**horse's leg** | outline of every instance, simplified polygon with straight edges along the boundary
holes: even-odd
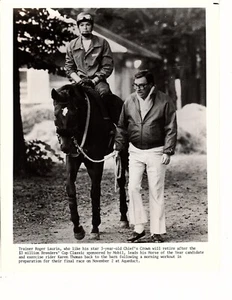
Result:
[[[93,163],[89,161],[86,161],[85,164],[89,175],[91,179],[91,192],[92,212],[92,227],[91,234],[93,239],[100,239],[99,230],[98,228],[101,222],[100,211],[100,207],[101,187],[101,182],[103,170],[104,163]]]
[[[85,235],[85,232],[82,226],[80,226],[79,221],[79,216],[77,206],[76,191],[75,182],[78,170],[81,164],[81,160],[78,158],[72,157],[68,155],[66,157],[66,165],[67,175],[66,190],[68,195],[69,207],[71,216],[71,220],[73,223],[74,227],[73,229],[74,233],[74,237],[79,240],[83,239]]]
[[[129,227],[129,223],[127,218],[127,214],[128,208],[126,200],[127,200],[125,187],[126,181],[126,168],[124,164],[122,159],[122,165],[121,174],[120,178],[117,179],[117,181],[119,188],[119,192],[120,208],[120,212],[121,216],[120,219],[121,227],[123,228],[127,228]]]

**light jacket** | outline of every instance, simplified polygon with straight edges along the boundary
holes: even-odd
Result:
[[[104,80],[109,77],[113,70],[114,65],[113,61],[112,54],[109,44],[106,40],[98,36],[92,35],[92,40],[89,48],[87,52],[84,50],[80,36],[74,39],[68,44],[66,52],[65,65],[65,69],[67,76],[74,72],[78,74],[81,78],[83,76],[87,76],[91,79],[96,76],[98,76],[100,80]]]
[[[120,151],[130,142],[136,147],[140,149],[150,149],[155,147],[164,146],[163,152],[170,155],[174,154],[176,145],[177,135],[176,110],[173,102],[169,96],[160,91],[154,91],[151,95],[153,104],[152,106],[143,119],[141,118],[139,102],[135,93],[133,93],[128,97],[124,103],[119,120],[115,140],[115,149]]]

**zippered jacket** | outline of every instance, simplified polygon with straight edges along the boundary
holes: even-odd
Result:
[[[164,146],[163,152],[170,155],[174,155],[177,137],[177,132],[176,111],[174,103],[169,96],[160,91],[154,91],[151,96],[153,102],[152,106],[143,119],[141,118],[139,102],[135,93],[133,93],[128,97],[124,103],[119,120],[115,140],[115,149],[120,151],[127,146],[128,142],[130,142],[136,147],[140,149],[150,149],[155,147]]]
[[[72,72],[77,73],[78,76],[83,77],[88,77],[91,79],[97,76],[101,81],[106,79],[111,75],[114,66],[112,54],[109,44],[105,39],[94,35],[92,35],[92,40],[89,48],[87,52],[84,50],[80,36],[74,39],[68,44],[66,52],[65,63],[65,70],[68,78]]]

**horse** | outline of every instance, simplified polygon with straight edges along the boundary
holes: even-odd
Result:
[[[78,240],[82,240],[85,236],[85,231],[80,222],[78,211],[76,187],[75,185],[77,174],[81,164],[84,163],[91,181],[91,190],[90,194],[92,206],[92,220],[91,239],[100,239],[99,226],[101,224],[100,207],[101,185],[105,156],[110,153],[113,153],[112,122],[103,118],[99,104],[102,100],[93,89],[75,84],[67,84],[57,89],[52,89],[51,95],[53,100],[55,111],[55,124],[57,129],[57,133],[61,149],[66,155],[66,169],[67,173],[66,190],[68,197],[70,214],[73,227],[74,237]],[[120,225],[125,228],[129,226],[127,215],[128,210],[125,190],[126,178],[126,172],[128,169],[128,151],[124,150],[118,155],[121,162],[121,176],[116,180],[119,188],[119,195]],[[118,121],[123,103],[121,99],[113,94],[109,94],[107,101],[114,112],[114,118]]]

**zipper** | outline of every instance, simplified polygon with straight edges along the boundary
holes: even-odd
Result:
[[[142,137],[143,127],[144,123],[142,121],[141,124],[141,132],[140,137],[141,147],[142,145]]]

